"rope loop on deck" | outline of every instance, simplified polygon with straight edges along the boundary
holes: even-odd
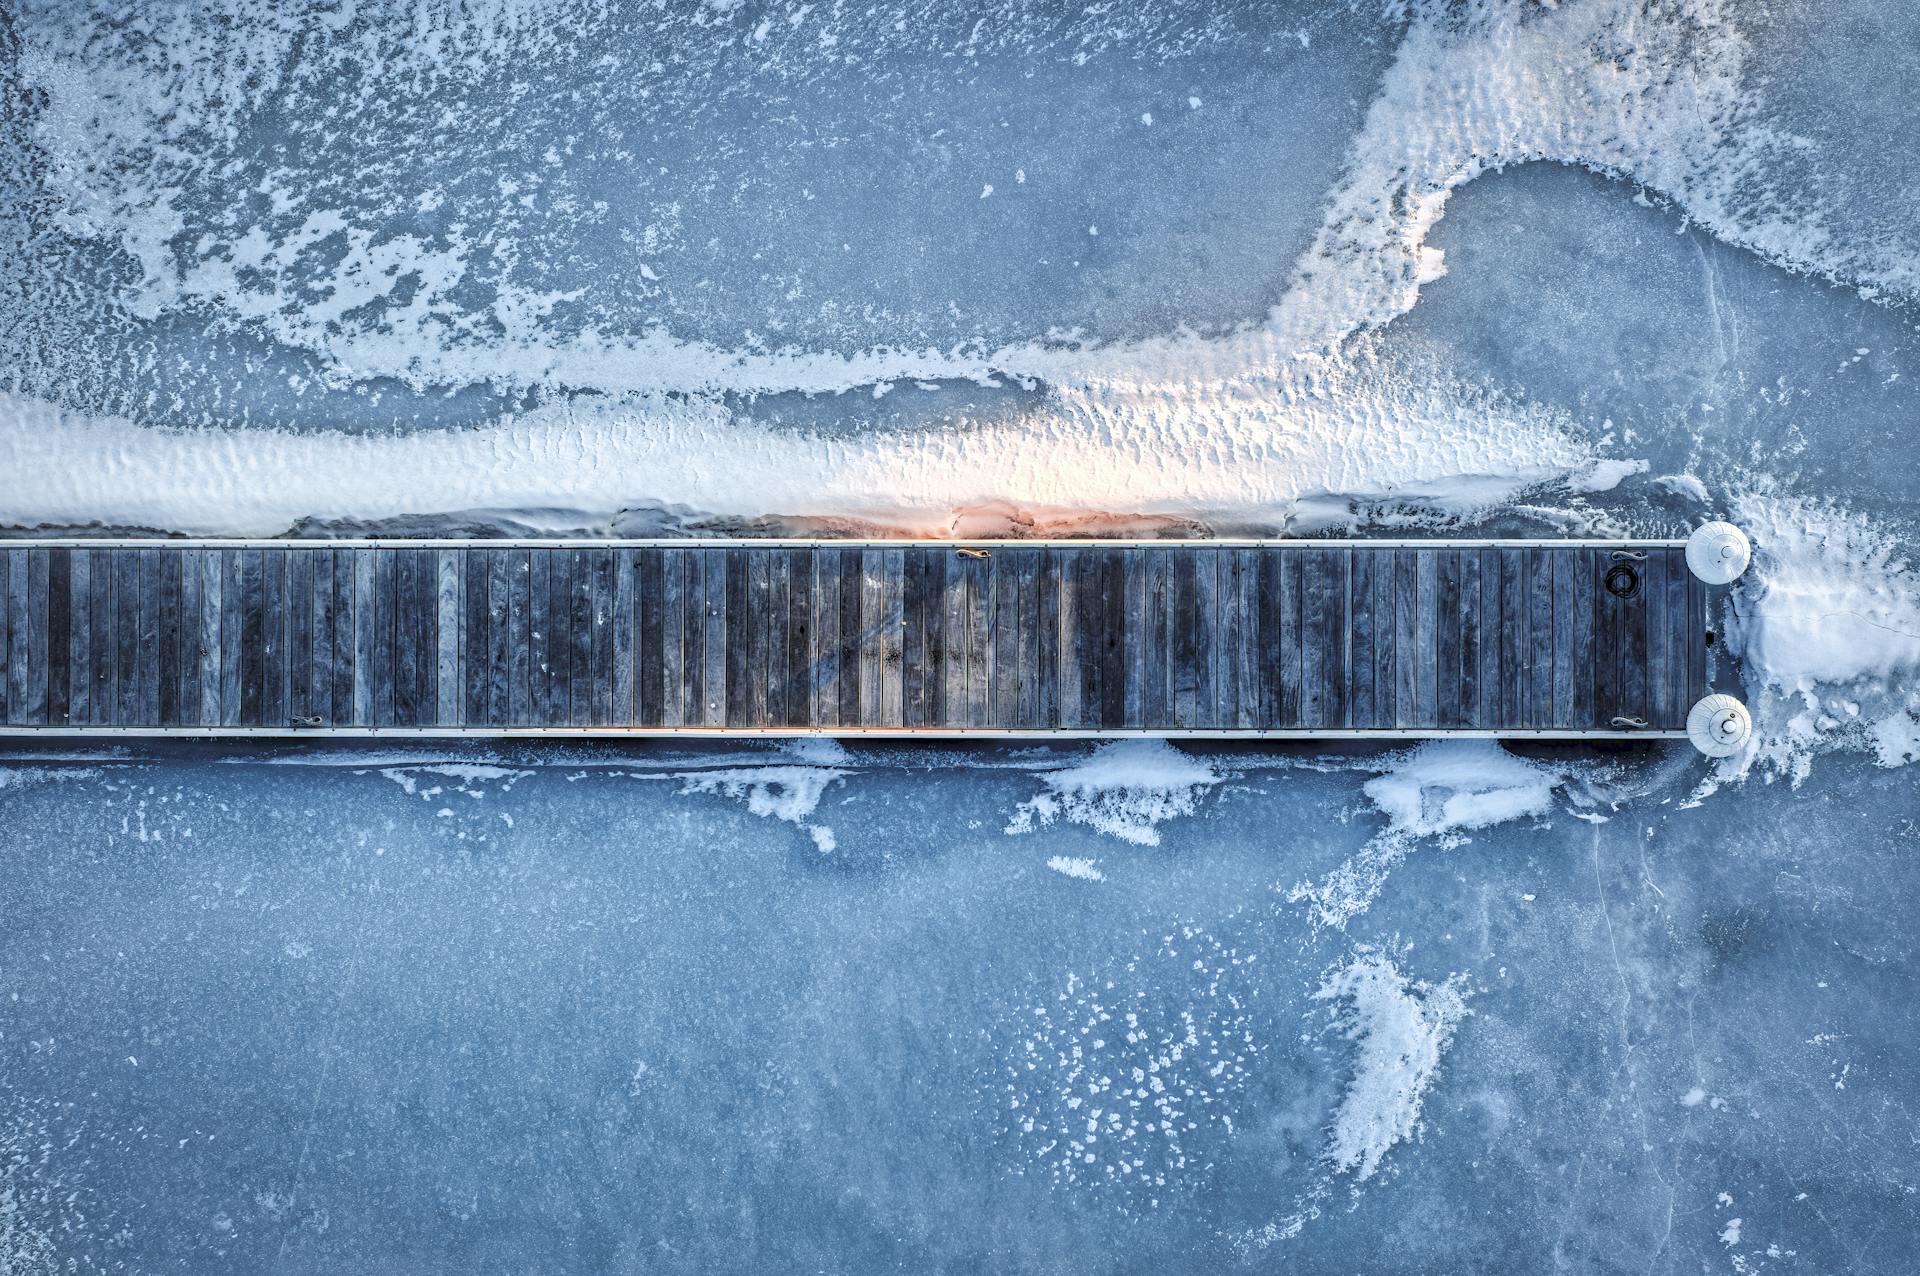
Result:
[[[1634,729],[1646,729],[1650,724],[1646,719],[1635,716],[1616,716],[1611,719],[1612,726]]]

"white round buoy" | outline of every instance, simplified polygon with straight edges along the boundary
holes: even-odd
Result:
[[[1688,715],[1687,728],[1689,739],[1705,756],[1717,758],[1730,756],[1740,750],[1752,734],[1752,720],[1745,705],[1732,695],[1717,693],[1704,697],[1695,704]]]
[[[1686,561],[1693,574],[1708,584],[1717,585],[1731,583],[1745,571],[1750,562],[1751,550],[1749,540],[1739,528],[1723,520],[1704,523],[1692,533],[1686,545]]]

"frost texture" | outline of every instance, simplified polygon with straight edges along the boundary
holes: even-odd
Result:
[[[1157,946],[1116,969],[1087,976],[1069,972],[1057,989],[1014,1011],[992,1035],[1001,1056],[999,1081],[988,1089],[1002,1135],[1011,1138],[1046,1182],[1151,1209],[1203,1183],[1217,1147],[1235,1133],[1246,1089],[1255,1082],[1265,1046],[1258,1033],[1256,958],[1208,929],[1189,925],[1162,935]]]
[[[1438,985],[1407,980],[1384,953],[1362,948],[1350,963],[1330,976],[1315,994],[1317,999],[1340,1002],[1338,1028],[1359,1047],[1352,1073],[1331,1125],[1325,1158],[1337,1173],[1352,1173],[1358,1183],[1374,1177],[1391,1147],[1418,1134],[1422,1102],[1437,1076],[1443,1054],[1467,1009],[1464,977],[1457,975]]]

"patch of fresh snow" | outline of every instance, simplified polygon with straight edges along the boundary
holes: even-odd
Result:
[[[1096,861],[1090,858],[1061,856],[1052,856],[1046,862],[1049,869],[1068,877],[1091,882],[1100,882],[1105,880],[1105,876],[1096,866]]]
[[[1468,1014],[1464,977],[1457,975],[1438,985],[1407,979],[1385,953],[1362,946],[1350,962],[1329,976],[1315,993],[1315,999],[1339,1003],[1336,1022],[1345,1037],[1359,1046],[1352,1073],[1334,1114],[1324,1155],[1335,1173],[1352,1173],[1357,1183],[1373,1177],[1394,1145],[1419,1134],[1421,1107],[1459,1022]]]
[[[1006,828],[1009,834],[1028,833],[1061,817],[1140,846],[1160,845],[1159,826],[1173,819],[1194,814],[1201,796],[1222,779],[1211,766],[1159,739],[1120,740],[1100,747],[1078,763],[1038,773],[1046,790],[1019,805]]]

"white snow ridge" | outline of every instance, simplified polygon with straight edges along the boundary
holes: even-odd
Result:
[[[1160,845],[1159,824],[1195,813],[1199,797],[1222,779],[1212,767],[1160,740],[1121,740],[1098,748],[1082,762],[1040,773],[1047,790],[1020,804],[1005,830],[1010,834],[1029,832],[1062,817],[1138,845]]]
[[[785,752],[795,757],[797,762],[718,768],[678,773],[682,795],[709,794],[744,802],[750,814],[794,824],[808,833],[816,849],[825,855],[837,849],[837,839],[832,828],[809,821],[828,789],[854,773],[849,767],[830,764],[848,761],[844,749],[835,742],[809,740],[790,745]]]

